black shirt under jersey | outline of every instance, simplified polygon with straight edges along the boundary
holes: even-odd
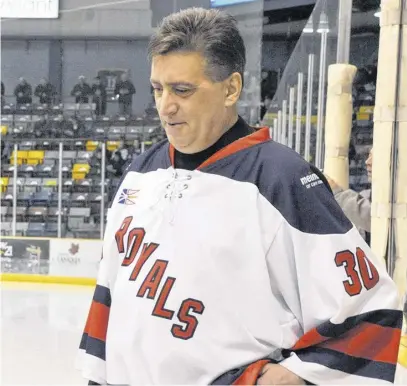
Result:
[[[178,169],[192,170],[196,169],[209,158],[223,148],[241,138],[252,134],[255,130],[251,127],[239,116],[237,122],[214,144],[208,148],[200,152],[192,154],[186,154],[175,150],[174,159],[174,167]]]

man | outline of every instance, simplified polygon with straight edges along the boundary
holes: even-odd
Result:
[[[80,347],[79,365],[90,384],[300,384],[309,383],[352,384],[393,382],[402,322],[395,285],[335,201],[320,172],[292,150],[270,140],[268,127],[254,132],[237,114],[236,105],[240,95],[245,64],[245,47],[234,18],[219,11],[191,8],[166,17],[151,39],[149,50],[152,61],[151,81],[160,118],[168,138],[137,157],[128,168],[110,208],[96,288]]]
[[[81,75],[78,79],[79,79],[79,83],[75,85],[71,93],[71,95],[75,97],[75,103],[87,103],[89,102],[89,98],[92,94],[92,90],[90,86],[86,81],[86,80],[85,76]]]
[[[39,99],[40,104],[43,104],[50,105],[53,103],[53,99],[56,93],[54,88],[50,82],[45,78],[40,79],[40,83],[36,88],[34,93]]]
[[[16,87],[14,93],[14,94],[16,98],[16,104],[18,105],[27,104],[31,104],[32,102],[32,88],[30,84],[25,80],[26,79],[22,77],[20,78],[19,79],[19,83]]]
[[[45,114],[40,116],[40,120],[35,122],[34,127],[34,133],[36,138],[47,137],[51,135],[51,125],[48,119],[48,116],[49,115]]]
[[[115,95],[117,96],[119,104],[119,114],[122,115],[131,116],[132,110],[133,96],[136,92],[135,88],[132,82],[128,78],[128,73],[123,73],[120,80],[116,84],[115,91]]]
[[[5,102],[5,86],[2,80],[1,83],[1,106],[3,106]]]
[[[328,181],[334,194],[336,200],[346,215],[355,225],[368,244],[370,244],[371,218],[371,189],[364,190],[359,193],[351,189],[343,189],[333,180],[327,176]],[[366,161],[366,168],[369,182],[371,183],[373,155],[373,151],[372,148]]]
[[[106,110],[107,96],[106,87],[103,85],[99,76],[95,77],[95,82],[92,86],[93,99],[93,103],[95,103],[96,107],[95,112],[96,116],[103,116],[106,114]]]

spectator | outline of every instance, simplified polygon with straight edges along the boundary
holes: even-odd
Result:
[[[89,103],[89,98],[92,94],[92,89],[86,81],[86,80],[85,76],[81,75],[78,79],[79,79],[79,83],[75,85],[71,93],[72,96],[75,96],[75,103]]]
[[[104,116],[106,113],[106,109],[107,97],[106,88],[102,83],[100,77],[97,76],[95,79],[95,83],[92,85],[93,103],[97,104],[96,105],[96,109],[95,112],[96,116]]]
[[[51,130],[51,126],[48,120],[48,116],[46,114],[40,116],[40,120],[34,123],[34,133],[36,138],[46,137],[50,135]]]
[[[42,78],[39,85],[37,85],[37,86],[34,93],[39,99],[40,104],[44,104],[49,105],[53,104],[53,99],[56,94],[55,90],[51,83],[46,78]]]
[[[74,138],[84,137],[85,127],[84,123],[79,117],[75,116],[71,116],[69,117],[64,117],[62,121],[60,123],[60,133],[61,133],[63,137]]]
[[[132,107],[133,95],[137,92],[132,82],[128,78],[128,74],[124,72],[121,76],[121,80],[117,82],[115,89],[115,94],[118,98],[119,106],[119,114],[122,115],[130,116],[132,112]]]
[[[261,111],[260,116],[262,120],[263,118],[266,113],[268,108],[271,103],[273,92],[274,91],[273,82],[271,75],[271,71],[263,70],[261,74]]]
[[[26,104],[31,104],[32,102],[32,88],[30,84],[22,77],[19,80],[19,84],[15,87],[14,93],[16,100],[17,105]]]
[[[124,167],[127,164],[126,159],[123,159],[123,155],[124,155],[121,150],[119,150],[115,152],[111,158],[107,167],[107,171],[111,172],[115,177],[119,177],[122,176]]]
[[[343,190],[335,181],[327,177],[329,183],[337,201],[346,215],[355,225],[368,244],[370,244],[371,218],[371,189],[364,190],[359,193],[350,189]],[[373,150],[371,149],[367,160],[366,161],[366,166],[369,182],[371,182],[373,155]]]
[[[100,144],[97,149],[93,152],[92,156],[89,161],[89,165],[90,165],[92,169],[97,169],[101,170],[102,162],[102,148]],[[105,177],[109,176],[108,175],[109,170],[114,173],[113,169],[109,166],[111,158],[112,158],[112,152],[105,148],[105,166],[106,164],[105,173]]]
[[[5,87],[3,81],[1,81],[1,106],[3,106],[5,102]]]

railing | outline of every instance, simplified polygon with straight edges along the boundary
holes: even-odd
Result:
[[[2,167],[1,192],[2,220],[2,234],[6,235],[62,237],[103,238],[107,207],[117,188],[122,171],[130,161],[164,136],[156,118],[131,117],[131,118],[119,117],[115,119],[106,117],[96,119],[90,116],[81,118],[86,124],[81,133],[83,135],[71,138],[61,137],[62,131],[54,129],[62,122],[50,119],[48,129],[36,138],[34,127],[38,122],[38,115],[2,115]],[[49,132],[53,133],[53,137],[47,136]]]
[[[329,65],[336,63],[346,63],[349,59],[349,53],[351,22],[350,16],[352,12],[351,1],[347,0],[319,0],[316,5],[288,62],[273,100],[269,103],[268,110],[263,120],[263,124],[271,127],[275,140],[292,148],[310,162],[322,170],[324,169],[324,150],[325,112],[327,85],[327,72]],[[365,167],[365,163],[373,140],[373,110],[374,98],[375,90],[370,91],[371,97],[366,97],[358,91],[354,92],[354,115],[349,156],[350,162],[350,187],[358,191],[370,187]]]

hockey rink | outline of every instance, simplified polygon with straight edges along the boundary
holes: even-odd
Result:
[[[88,383],[82,379],[78,371],[74,367],[77,350],[93,293],[93,286],[78,286],[45,284],[1,283],[1,330],[0,385],[84,385]],[[400,368],[397,375],[397,384],[407,384],[407,369]]]
[[[93,293],[93,286],[79,286],[44,284],[9,283],[3,282],[1,286],[1,333],[0,382],[1,386],[10,385],[87,385],[74,366],[76,354]]]

